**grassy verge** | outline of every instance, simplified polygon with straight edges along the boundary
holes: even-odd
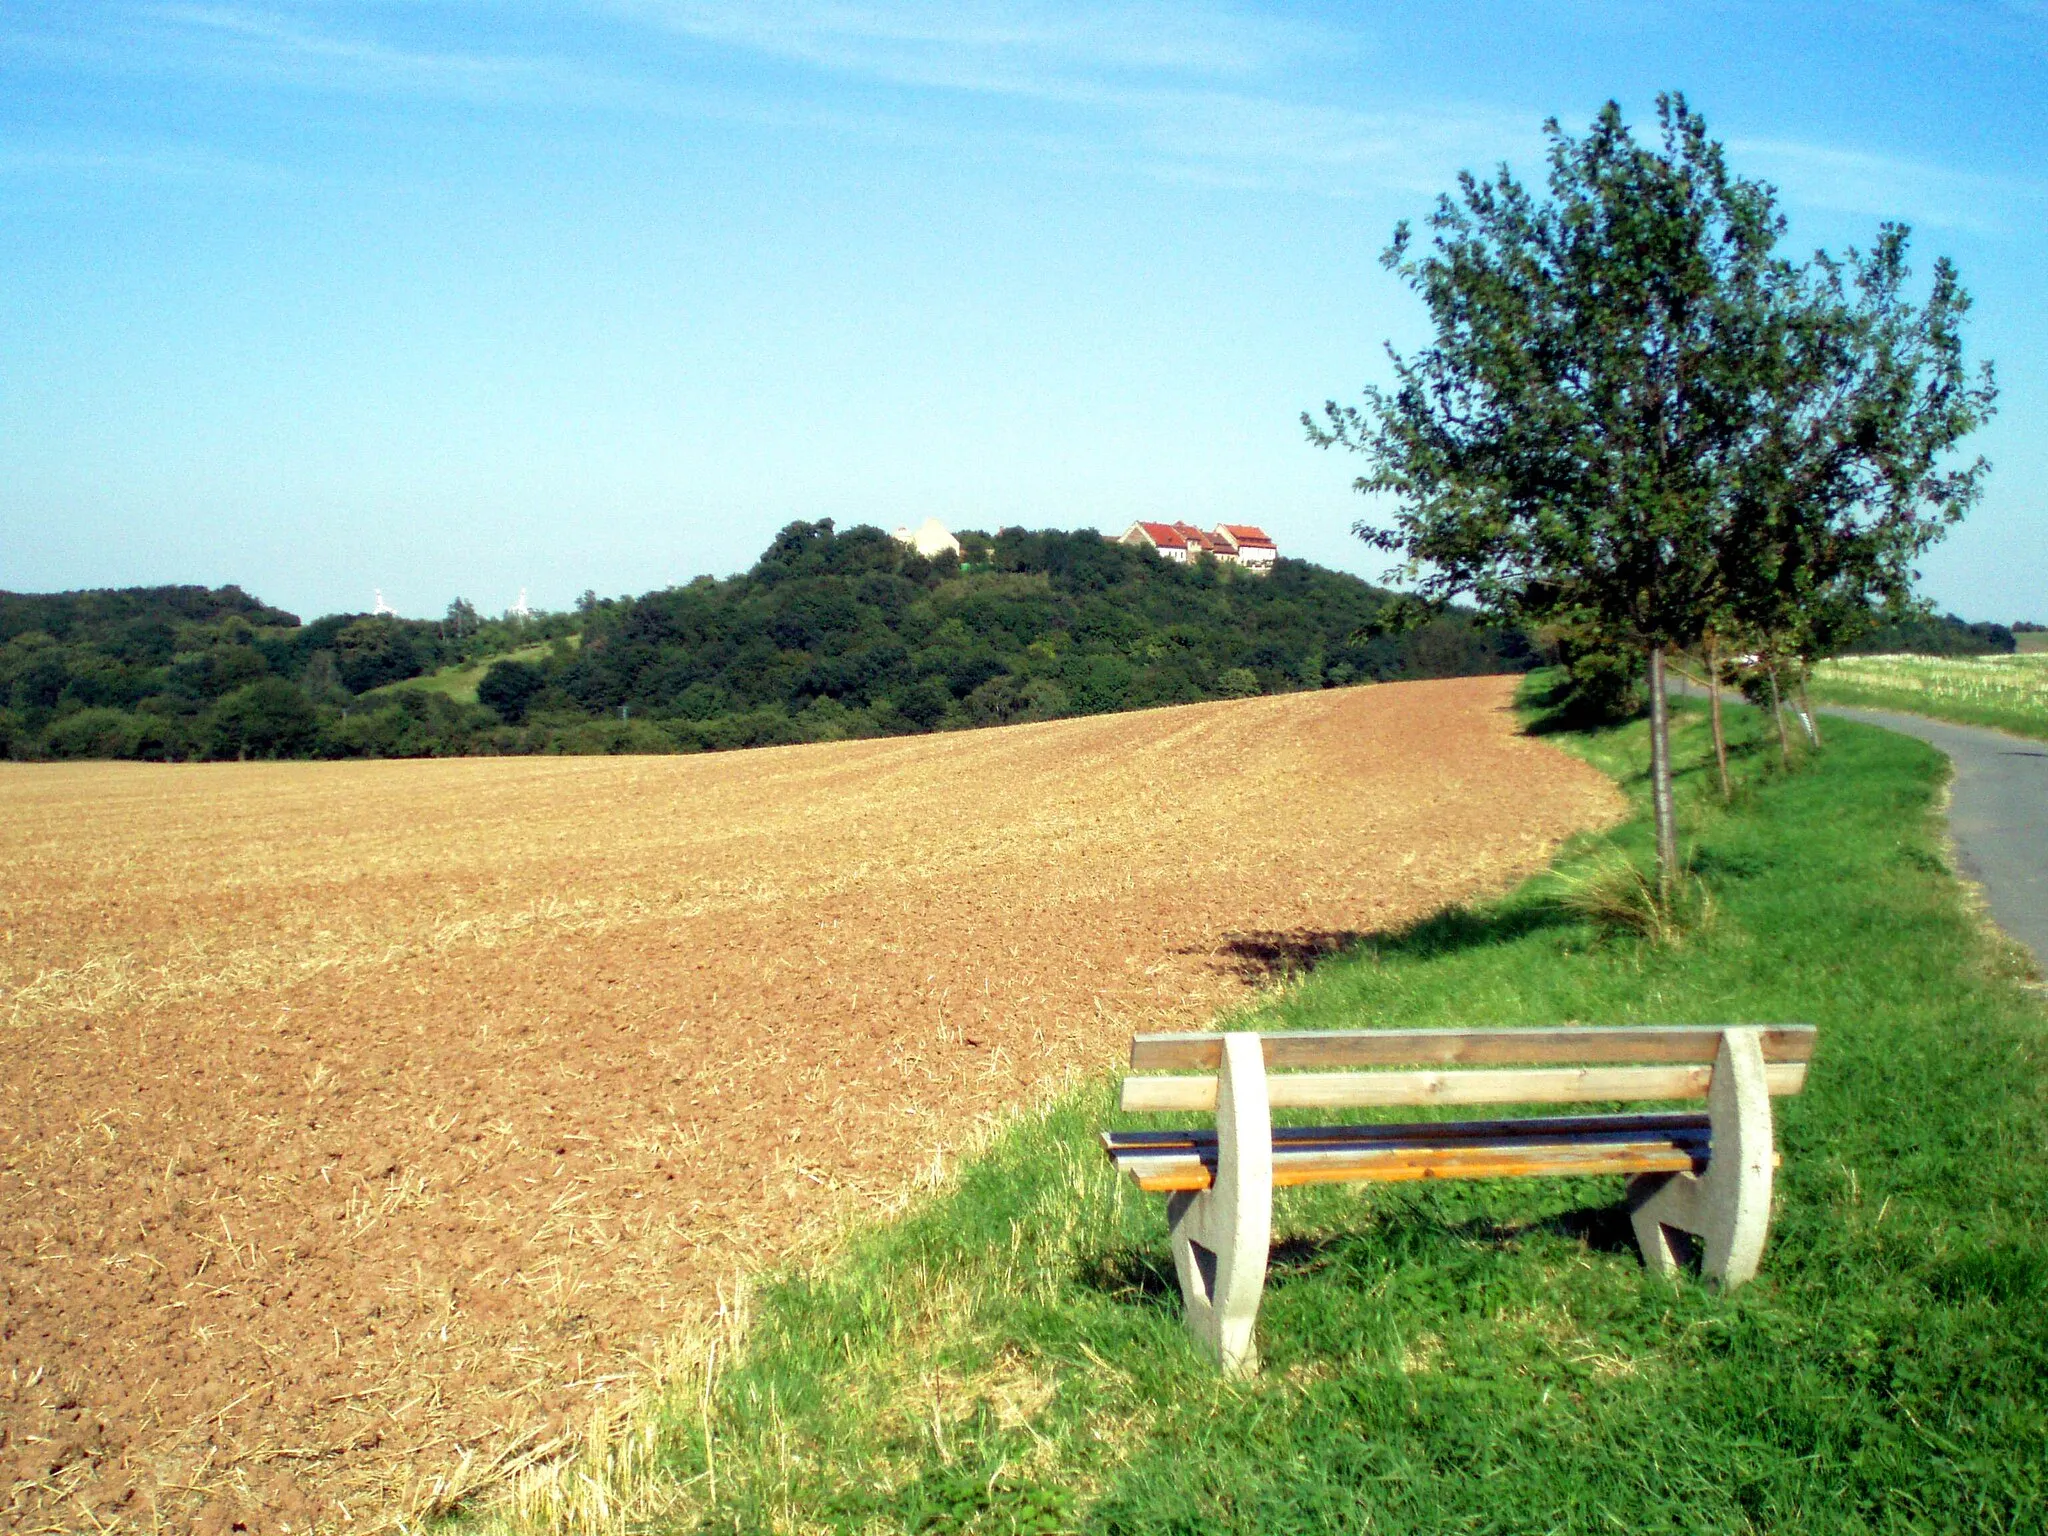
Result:
[[[1843,723],[1811,766],[1782,777],[1755,748],[1755,714],[1735,711],[1741,793],[1725,813],[1706,801],[1698,716],[1679,725],[1694,866],[1711,893],[1712,921],[1673,946],[1601,935],[1559,893],[1649,841],[1641,818],[1576,850],[1558,872],[1489,907],[1448,913],[1327,963],[1242,1018],[1263,1028],[1555,1021],[1815,1021],[1823,1033],[1808,1092],[1779,1104],[1780,1204],[1761,1278],[1729,1298],[1645,1275],[1615,1212],[1618,1179],[1288,1191],[1277,1204],[1277,1256],[1259,1328],[1266,1368],[1252,1382],[1222,1382],[1183,1339],[1160,1202],[1116,1183],[1092,1143],[1112,1114],[1105,1084],[1018,1122],[911,1216],[861,1235],[834,1263],[762,1288],[736,1357],[644,1411],[589,1464],[527,1487],[523,1518],[593,1526],[715,1531],[1231,1532],[1498,1531],[2040,1531],[2048,1516],[2048,1056],[2040,1006],[2013,983],[2014,963],[1972,920],[1939,852],[1940,758],[1916,742]],[[1560,738],[1641,792],[1642,733]]]
[[[478,702],[478,686],[490,667],[502,661],[538,662],[550,653],[552,642],[540,642],[486,658],[470,664],[446,668],[436,672],[386,685],[363,694],[364,699],[381,700],[406,690],[443,694],[460,704],[473,705]],[[580,644],[581,635],[565,637],[572,648]]]
[[[1810,690],[1815,702],[1911,712],[1963,724],[1985,726],[2037,739],[2048,739],[2048,654],[2025,654],[2009,656],[1961,657],[1888,656],[1846,657],[1822,663],[1815,669]]]

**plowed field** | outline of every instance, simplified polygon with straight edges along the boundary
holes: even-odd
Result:
[[[977,1127],[1068,1071],[1102,1069],[1136,1028],[1192,1027],[1293,958],[1511,882],[1543,864],[1562,835],[1618,813],[1618,795],[1586,766],[1513,731],[1506,680],[1476,679],[1263,699],[965,734],[694,757],[158,767],[0,766],[0,1521],[16,1528],[366,1529],[631,1384],[636,1351],[715,1304],[719,1281],[788,1253],[852,1209],[892,1200]]]

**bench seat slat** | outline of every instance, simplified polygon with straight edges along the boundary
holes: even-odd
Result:
[[[1513,1140],[1605,1135],[1706,1136],[1711,1122],[1706,1110],[1661,1110],[1615,1113],[1505,1117],[1472,1120],[1326,1125],[1274,1126],[1271,1132],[1275,1149],[1330,1140],[1435,1145],[1451,1141],[1476,1139]],[[1211,1127],[1102,1131],[1102,1144],[1113,1154],[1215,1147],[1217,1132]]]
[[[1613,1102],[1704,1098],[1709,1090],[1713,1068],[1709,1065],[1574,1067],[1275,1074],[1266,1081],[1269,1101],[1274,1108],[1339,1108],[1520,1103]],[[1124,1079],[1120,1107],[1125,1112],[1213,1111],[1218,1098],[1215,1076],[1173,1077],[1131,1077]],[[1781,1063],[1765,1067],[1768,1089],[1774,1096],[1801,1092],[1806,1074],[1805,1063]]]
[[[1580,1026],[1360,1031],[1289,1031],[1262,1036],[1268,1069],[1448,1065],[1492,1066],[1573,1063],[1630,1064],[1712,1064],[1723,1027],[1708,1025],[1657,1025],[1653,1026]],[[1154,1033],[1135,1036],[1130,1049],[1130,1069],[1135,1072],[1214,1071],[1221,1062],[1221,1036],[1214,1033]],[[1761,1041],[1766,1063],[1806,1062],[1814,1055],[1816,1032],[1812,1025],[1764,1026]]]
[[[1705,1168],[1709,1149],[1706,1117],[1702,1113],[1554,1118],[1409,1126],[1283,1127],[1274,1130],[1273,1181],[1276,1188],[1322,1182],[1393,1182],[1432,1179],[1692,1172]],[[1139,1188],[1148,1192],[1197,1191],[1212,1186],[1217,1152],[1213,1131],[1104,1133],[1105,1151]]]

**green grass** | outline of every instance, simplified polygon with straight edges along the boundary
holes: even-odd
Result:
[[[1450,912],[1328,962],[1235,1021],[1267,1029],[1572,1021],[1814,1021],[1822,1034],[1807,1093],[1778,1103],[1782,1170],[1773,1232],[1760,1279],[1730,1297],[1645,1275],[1617,1215],[1618,1179],[1289,1190],[1276,1203],[1276,1259],[1259,1327],[1264,1371],[1248,1382],[1222,1381],[1183,1337],[1161,1205],[1114,1180],[1093,1139],[1114,1117],[1106,1082],[1019,1119],[906,1218],[862,1232],[833,1260],[760,1289],[740,1349],[707,1393],[680,1390],[641,1414],[612,1482],[560,1480],[527,1510],[634,1530],[626,1511],[668,1506],[649,1529],[1017,1532],[2040,1531],[2048,1520],[2048,1052],[2042,1007],[2016,983],[2016,958],[1976,925],[1942,859],[1933,808],[1946,768],[1920,743],[1843,723],[1825,753],[1788,776],[1771,771],[1755,711],[1731,711],[1742,783],[1732,811],[1706,801],[1699,716],[1681,715],[1678,739],[1693,865],[1711,892],[1713,919],[1674,946],[1601,936],[1557,898],[1573,872],[1648,850],[1643,818],[1580,845],[1554,874],[1491,906]],[[1558,739],[1642,793],[1643,731],[1633,728]]]
[[[1820,664],[1814,671],[1810,692],[1820,702],[1912,712],[1961,723],[1987,726],[2038,739],[2048,739],[2048,652],[2007,656],[1943,657],[1908,655],[1845,657]]]
[[[551,652],[552,642],[541,642],[485,658],[471,664],[452,667],[371,690],[360,696],[366,699],[384,699],[406,690],[421,691],[442,694],[461,704],[472,705],[478,702],[478,685],[491,666],[503,661],[538,662]],[[565,638],[572,648],[580,643],[581,635],[571,635]]]

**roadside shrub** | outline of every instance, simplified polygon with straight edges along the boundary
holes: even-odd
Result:
[[[1560,724],[1576,729],[1587,729],[1623,722],[1641,714],[1645,706],[1641,657],[1623,650],[1566,642],[1560,645],[1565,672],[1564,682],[1547,702]]]

